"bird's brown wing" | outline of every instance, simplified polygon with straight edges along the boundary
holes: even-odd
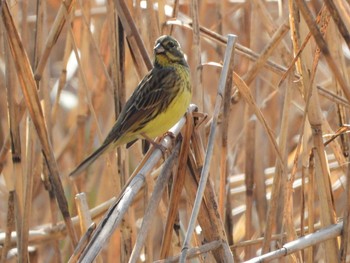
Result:
[[[128,133],[134,133],[141,129],[151,120],[166,108],[174,98],[176,94],[173,89],[176,84],[178,77],[174,68],[161,68],[163,69],[154,68],[145,76],[133,93],[122,110],[115,124],[103,143],[103,145],[117,140]]]

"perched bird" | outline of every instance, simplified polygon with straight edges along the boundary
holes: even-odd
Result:
[[[165,35],[158,38],[155,42],[153,68],[140,82],[122,110],[117,120],[101,146],[90,155],[75,168],[70,174],[70,176],[76,176],[84,170],[96,160],[100,155],[121,145],[126,144],[128,148],[138,139],[144,139],[149,140],[162,135],[178,121],[185,113],[190,103],[192,95],[190,77],[189,67],[179,44],[177,40],[170,36]]]

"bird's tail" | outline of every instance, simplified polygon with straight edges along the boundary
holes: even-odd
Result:
[[[108,149],[109,144],[102,144],[101,146],[85,159],[69,174],[69,178],[70,176],[71,178],[75,177],[87,168],[101,155]]]

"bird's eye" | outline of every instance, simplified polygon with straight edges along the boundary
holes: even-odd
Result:
[[[172,42],[170,42],[166,45],[170,48],[174,48],[175,46],[176,45]]]

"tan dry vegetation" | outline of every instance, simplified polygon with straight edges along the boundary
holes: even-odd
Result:
[[[348,133],[350,89],[349,85],[350,7],[345,0],[307,1],[303,0],[287,1],[215,1],[211,0],[195,1],[52,1],[1,1],[0,46],[0,254],[1,262],[88,262],[96,258],[96,262],[166,262],[178,262],[195,256],[195,262],[259,262],[271,260],[287,262],[347,262],[349,235],[349,203],[350,197],[348,177],[349,140]],[[141,78],[151,67],[152,49],[155,39],[162,34],[171,34],[179,40],[190,64],[194,91],[193,100],[200,113],[189,113],[182,131],[182,143],[172,142],[168,137],[163,141],[170,150],[165,156],[152,148],[144,157],[140,142],[127,150],[123,146],[114,154],[103,156],[76,180],[70,180],[67,175],[83,158],[96,149],[110,129],[120,109]],[[199,125],[206,113],[207,121]]]

